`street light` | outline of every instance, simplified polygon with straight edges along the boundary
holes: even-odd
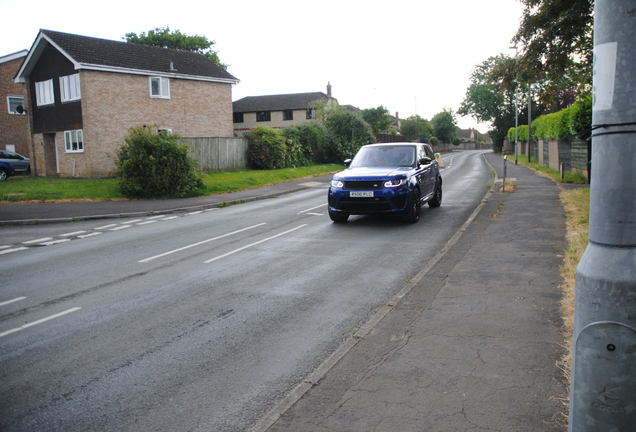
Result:
[[[515,140],[514,144],[515,154],[515,165],[517,165],[518,159],[517,145],[518,139],[517,135],[518,131],[518,81],[515,86]],[[517,60],[518,52],[517,45],[508,48],[510,49],[515,49],[515,60]]]

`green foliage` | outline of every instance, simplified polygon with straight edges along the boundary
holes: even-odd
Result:
[[[588,132],[578,135],[578,139],[587,139],[592,133],[588,131],[592,126],[592,109],[593,99],[591,94],[581,94],[572,106],[570,107],[571,113],[569,125],[571,134],[578,134],[587,130]]]
[[[444,143],[453,143],[457,135],[457,127],[455,117],[452,110],[447,110],[444,107],[443,111],[437,114],[432,118],[431,123],[435,136]]]
[[[412,142],[420,139],[424,137],[430,140],[434,136],[433,129],[429,121],[420,117],[419,115],[415,115],[408,118],[402,121],[402,128],[401,132],[407,141]]]
[[[345,111],[345,108],[340,106],[336,100],[332,99],[328,102],[327,100],[321,99],[310,102],[308,109],[314,111],[314,119],[321,125],[326,125],[328,117],[333,114]]]
[[[287,149],[286,166],[304,166],[319,163],[324,159],[324,152],[323,145],[326,132],[325,128],[315,122],[309,122],[298,125],[292,125],[282,130],[283,135],[286,137]],[[288,155],[291,151],[292,155]]]
[[[286,139],[281,131],[267,127],[259,126],[244,135],[249,141],[247,158],[250,166],[255,169],[263,169],[267,170],[284,168],[286,164],[286,154],[287,150]]]
[[[178,30],[171,32],[167,25],[165,28],[159,27],[147,32],[142,32],[138,35],[134,32],[124,34],[126,42],[139,44],[194,52],[205,55],[209,59],[224,69],[227,69],[227,65],[220,62],[217,52],[211,48],[216,42],[210,41],[204,36],[197,35],[191,36],[182,33]]]
[[[200,173],[196,170],[196,163],[189,155],[189,145],[179,143],[181,137],[177,135],[170,135],[164,132],[157,132],[157,125],[150,127],[143,127],[131,128],[124,144],[119,150],[116,162],[116,175],[119,180],[119,186],[123,194],[130,198],[171,198],[187,196],[203,186]]]
[[[388,111],[384,106],[380,106],[376,108],[371,108],[363,110],[361,114],[364,119],[371,127],[374,133],[383,133],[388,131],[393,121]]]
[[[346,159],[353,157],[362,145],[364,145],[375,142],[375,137],[372,132],[370,125],[358,114],[343,110],[341,110],[331,114],[327,117],[325,125],[327,131],[324,144],[326,162],[341,163]]]

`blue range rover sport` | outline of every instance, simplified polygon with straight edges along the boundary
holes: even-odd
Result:
[[[350,215],[384,214],[391,215],[401,215],[405,221],[414,223],[419,220],[421,204],[428,202],[430,207],[440,207],[442,199],[442,178],[432,150],[428,144],[416,143],[392,143],[388,144],[372,144],[361,147],[354,159],[344,161],[348,168],[334,175],[328,193],[328,209],[330,218],[335,222],[345,222]]]

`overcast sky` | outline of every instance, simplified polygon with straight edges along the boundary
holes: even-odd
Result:
[[[383,106],[403,119],[416,113],[429,120],[445,107],[457,111],[466,92],[472,67],[499,53],[515,54],[509,48],[511,39],[518,27],[523,8],[518,0],[390,0],[252,1],[163,1],[113,0],[95,3],[84,0],[33,0],[26,2],[14,0],[0,0],[0,16],[4,17],[0,32],[0,56],[30,48],[40,28],[119,41],[129,32],[139,33],[158,27],[166,27],[191,35],[198,34],[214,40],[221,61],[230,65],[228,71],[242,81],[233,88],[233,101],[248,96],[326,91],[327,82],[332,84],[332,94],[340,103],[356,106],[362,109]],[[456,117],[461,128],[476,127],[484,134],[489,125],[479,125],[469,117]]]

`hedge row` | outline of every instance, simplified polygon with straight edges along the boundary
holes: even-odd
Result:
[[[567,108],[558,112],[540,116],[531,123],[531,137],[532,141],[553,139],[558,140],[563,140],[567,139],[573,135],[577,134],[578,139],[585,139],[589,136],[592,125],[592,95],[581,95],[574,104]],[[527,141],[528,133],[528,125],[523,125],[518,127],[517,137],[519,141]],[[515,135],[515,128],[513,127],[508,130],[508,140],[514,143]]]

